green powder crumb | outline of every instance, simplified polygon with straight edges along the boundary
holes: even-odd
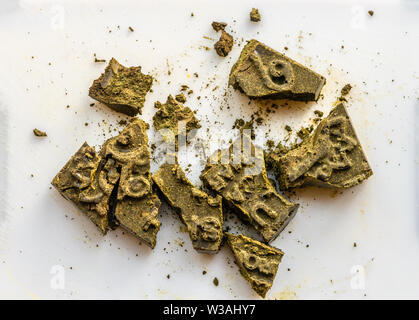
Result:
[[[103,63],[107,61],[104,59],[98,59],[96,55],[96,53],[94,53],[94,62],[97,63]]]
[[[175,100],[181,103],[185,103],[186,101],[186,96],[185,98],[184,94],[180,93],[182,94],[179,94],[175,96]]]
[[[250,20],[253,22],[259,22],[261,20],[261,16],[257,8],[252,8],[251,12],[250,13]]]
[[[40,137],[45,137],[47,136],[46,132],[44,132],[36,128],[32,130],[34,131],[33,132],[35,136]]]
[[[341,90],[341,96],[344,96],[348,94],[352,88],[353,87],[349,84],[346,84]]]
[[[219,285],[219,281],[217,277],[214,277],[213,282],[214,285],[217,286]]]

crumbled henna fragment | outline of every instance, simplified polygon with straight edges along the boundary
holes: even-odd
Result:
[[[216,151],[208,160],[206,166],[200,177],[206,187],[212,191],[221,195],[226,201],[244,220],[249,221],[262,236],[265,242],[269,242],[275,239],[293,217],[298,209],[298,205],[289,201],[277,193],[274,186],[268,178],[265,166],[264,153],[262,149],[253,145],[250,138],[244,133],[243,141],[239,138],[227,149]]]
[[[134,116],[140,113],[145,101],[145,97],[151,88],[153,80],[152,76],[143,74],[140,66],[127,68],[118,63],[114,58],[112,58],[105,70],[105,72],[97,79],[93,83],[89,90],[89,96],[113,109],[118,112],[126,114],[130,116]]]
[[[287,99],[303,101],[315,101],[319,98],[320,92],[325,83],[325,78],[304,66],[263,44],[256,40],[250,40],[243,49],[238,60],[232,67],[229,78],[229,84],[244,93],[251,98],[268,98]]]
[[[178,101],[180,103],[184,103],[186,102],[186,98],[183,93],[179,94],[175,96],[176,101]]]
[[[44,132],[36,128],[32,130],[34,131],[33,132],[35,136],[40,137],[45,137],[47,136],[46,132]]]
[[[225,28],[227,25],[227,23],[221,22],[214,22],[216,21],[212,22],[212,24],[211,24],[213,29],[217,32],[221,30],[225,30]]]
[[[218,55],[225,58],[232,49],[233,45],[233,38],[231,35],[224,31],[222,31],[222,34],[218,42],[215,43],[214,47]]]
[[[261,16],[258,10],[259,9],[253,8],[252,9],[250,13],[250,20],[253,22],[259,22],[261,20]]]
[[[280,152],[274,151],[269,155],[270,163],[278,180],[281,191],[293,188],[309,185],[324,187],[339,188],[348,188],[357,185],[369,177],[373,174],[372,170],[369,165],[343,103],[339,103],[330,113],[328,117],[321,121],[318,126],[310,136],[305,136],[303,142],[288,152]]]
[[[349,84],[346,84],[341,90],[341,96],[344,96],[348,94],[352,88],[353,87]]]
[[[235,235],[227,233],[226,232],[227,242],[233,253],[240,270],[241,275],[249,282],[253,290],[259,295],[264,298],[268,290],[271,288],[284,253],[280,250],[243,235]]]
[[[214,277],[213,282],[214,285],[217,286],[219,285],[219,281],[217,277]]]
[[[180,103],[169,94],[166,103],[156,102],[155,106],[158,110],[153,117],[153,124],[156,130],[166,129],[170,129],[173,133],[176,136],[180,134],[184,135],[194,129],[199,129],[201,126],[198,120],[193,112],[189,107],[185,106]]]
[[[205,253],[217,253],[220,247],[223,236],[222,231],[223,220],[222,209],[222,200],[220,196],[213,197],[206,194],[206,193],[192,185],[179,165],[164,163],[153,176],[154,181],[167,201],[179,214],[181,219],[187,228],[195,250]]]

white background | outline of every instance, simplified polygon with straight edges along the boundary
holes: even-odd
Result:
[[[202,125],[198,136],[216,146],[219,138],[223,146],[238,133],[230,128],[237,118],[248,120],[255,111],[266,108],[227,87],[228,73],[246,40],[255,38],[282,52],[288,47],[286,54],[325,76],[328,81],[322,92],[325,98],[309,104],[280,101],[278,110],[269,116],[257,130],[257,143],[263,146],[267,138],[280,141],[286,137],[284,126],[288,123],[296,131],[303,125],[310,124],[316,109],[329,112],[342,86],[349,82],[353,87],[348,98],[348,110],[374,173],[372,177],[361,185],[341,193],[316,189],[300,190],[291,198],[302,205],[295,218],[273,244],[286,252],[272,288],[267,295],[268,299],[419,298],[419,272],[418,162],[417,141],[419,70],[419,1],[214,1],[6,1],[0,2],[0,162],[0,298],[46,299],[89,298],[127,298],[131,299],[258,298],[240,275],[227,246],[217,256],[206,256],[195,252],[176,215],[164,205],[160,213],[162,224],[155,249],[151,250],[129,235],[116,230],[103,238],[93,224],[49,186],[52,178],[84,141],[97,147],[120,130],[118,121],[126,118],[100,105],[88,106],[94,101],[87,96],[89,85],[103,70],[106,64],[94,62],[94,52],[100,60],[114,57],[127,66],[140,65],[157,79],[146,101],[141,118],[149,122],[155,111],[153,105],[156,100],[164,102],[168,94],[177,94],[184,83],[194,90],[186,104],[196,111]],[[212,47],[219,35],[210,27],[213,20],[226,22],[237,43],[227,58],[218,57]],[[182,158],[183,167],[192,164],[188,177],[198,185],[204,157],[193,145],[188,147],[188,158]],[[249,12],[253,6],[259,8],[263,20],[257,24],[249,22]],[[34,127],[48,132],[48,138],[36,138],[32,133]],[[64,287],[53,285],[60,274],[64,280]],[[149,133],[151,142],[156,142],[157,136],[151,126]],[[211,283],[215,276],[221,284],[217,288]],[[158,159],[151,164],[153,172],[158,168]],[[374,10],[374,17],[369,16],[367,10]]]

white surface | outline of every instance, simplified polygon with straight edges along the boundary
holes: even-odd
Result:
[[[375,2],[329,1],[112,1],[4,1],[0,3],[0,135],[2,147],[0,229],[0,298],[48,299],[85,298],[237,298],[252,299],[257,297],[239,274],[229,251],[225,246],[217,256],[200,255],[193,250],[187,235],[180,231],[181,223],[171,210],[161,210],[162,225],[154,252],[120,230],[103,237],[87,219],[50,187],[51,179],[84,141],[97,146],[115,133],[121,116],[103,107],[88,107],[93,101],[86,95],[91,82],[103,71],[105,64],[93,62],[93,54],[105,59],[116,58],[125,66],[138,65],[158,79],[147,99],[141,118],[149,121],[156,110],[152,107],[156,100],[164,101],[169,93],[178,94],[181,84],[188,84],[194,91],[187,102],[201,120],[200,137],[205,138],[209,127],[211,141],[237,136],[230,128],[236,118],[248,119],[260,106],[227,87],[228,74],[242,47],[236,46],[227,58],[219,58],[212,48],[214,42],[203,37],[218,38],[209,24],[214,20],[227,22],[236,40],[255,38],[280,51],[287,45],[287,55],[309,66],[327,78],[323,99],[316,104],[291,103],[278,109],[257,132],[257,141],[263,146],[265,135],[278,141],[286,136],[284,125],[289,124],[297,130],[311,119],[316,108],[328,113],[342,86],[349,82],[354,87],[349,96],[348,110],[374,173],[370,179],[361,185],[336,195],[329,191],[312,189],[300,191],[292,198],[302,205],[295,218],[273,244],[286,252],[276,279],[266,298],[419,298],[419,225],[417,196],[418,164],[417,140],[419,69],[419,1],[379,1]],[[360,290],[351,288],[353,266],[361,266],[365,272],[365,288]],[[203,166],[191,145],[189,160],[193,165],[189,177],[196,184]],[[54,288],[51,283],[61,265],[64,271],[65,289]],[[259,8],[263,19],[259,24],[250,23],[248,13],[253,6]],[[31,131],[35,127],[48,132],[46,139],[35,138]],[[211,281],[216,276],[221,284],[216,288]],[[152,142],[156,140],[151,127],[149,135]],[[367,13],[371,8],[375,13],[372,18]]]

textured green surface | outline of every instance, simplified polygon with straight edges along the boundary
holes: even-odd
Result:
[[[220,196],[213,197],[206,194],[206,193],[192,185],[181,168],[178,164],[166,164],[162,165],[159,169],[153,176],[154,181],[170,205],[179,213],[182,220],[186,225],[194,247],[197,251],[205,253],[215,253],[219,250],[223,235],[222,232],[223,221],[222,208],[222,200]]]
[[[278,194],[268,178],[265,166],[264,154],[261,148],[254,146],[247,135],[243,135],[243,141],[239,138],[227,149],[217,151],[209,158],[205,167],[200,177],[206,187],[222,196],[233,209],[245,220],[249,221],[262,236],[267,243],[274,240],[289,222],[295,214],[299,206],[291,202]]]
[[[214,47],[218,55],[222,57],[226,57],[232,49],[234,41],[232,36],[224,30],[221,30],[222,33],[219,40],[214,44]]]
[[[241,275],[249,282],[253,290],[259,295],[264,298],[268,290],[271,288],[278,269],[278,267],[284,253],[280,250],[243,235],[235,235],[227,233],[226,232],[227,242],[233,253],[240,270]]]
[[[150,172],[150,153],[148,149],[148,138],[146,132],[148,125],[140,119],[135,119],[117,136],[110,139],[105,142],[98,157],[93,148],[85,143],[60,171],[52,182],[53,186],[67,199],[75,203],[99,228],[105,234],[109,228],[120,226],[131,232],[153,249],[156,243],[156,235],[160,227],[160,223],[158,219],[158,211],[161,203],[158,198],[152,191],[152,182]]]
[[[252,39],[244,47],[238,60],[234,65],[231,70],[229,78],[229,84],[241,91],[251,98],[269,98],[288,99],[304,101],[314,101],[318,99],[321,90],[325,83],[325,78],[304,66],[263,44],[256,40]]]
[[[93,83],[89,90],[89,96],[98,101],[103,103],[116,111],[126,114],[130,116],[134,116],[140,113],[145,101],[146,94],[150,91],[153,81],[152,76],[143,74],[140,66],[127,68],[118,63],[114,58],[112,58],[105,70],[105,72],[97,79]]]
[[[108,229],[108,202],[111,191],[99,188],[99,176],[97,173],[101,164],[100,159],[97,155],[95,149],[91,147],[85,142],[79,150],[70,159],[54,178],[52,184],[66,199],[71,201],[94,222],[104,235]]]
[[[330,113],[327,118],[320,122],[318,126],[314,131],[312,135],[307,138],[297,147],[285,153],[274,151],[269,155],[270,162],[277,178],[281,189],[286,190],[292,188],[308,185],[337,188],[348,188],[357,185],[372,175],[372,170],[369,165],[343,103],[339,103]]]
[[[114,185],[117,189],[114,217],[121,226],[132,233],[152,248],[155,246],[157,233],[160,227],[160,223],[158,219],[158,210],[160,206],[160,202],[158,198],[152,191],[152,183],[150,171],[150,152],[148,146],[148,139],[146,131],[148,126],[145,122],[139,119],[135,119],[117,136],[106,141],[101,150],[100,154],[102,158],[106,159],[105,171],[103,169],[103,184],[110,185]]]
[[[259,22],[261,20],[261,16],[258,10],[259,9],[253,8],[252,9],[249,15],[250,15],[250,20],[253,22]]]

